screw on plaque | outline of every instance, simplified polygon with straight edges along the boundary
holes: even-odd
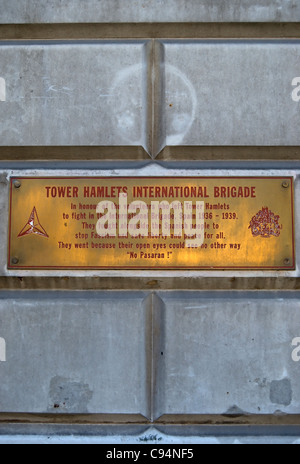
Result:
[[[13,257],[12,260],[12,264],[16,265],[17,264],[19,263],[19,259],[17,257]]]
[[[285,181],[283,181],[282,186],[283,188],[287,188],[291,185],[290,184],[286,179]]]
[[[21,187],[21,182],[18,180],[14,180],[13,183],[14,187],[18,189],[19,188]]]
[[[290,260],[291,259],[287,258],[284,260],[284,264],[286,265],[290,265]]]

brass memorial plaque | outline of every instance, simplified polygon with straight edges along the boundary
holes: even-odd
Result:
[[[8,269],[118,269],[266,269],[289,270],[295,269],[293,183],[293,177],[179,177],[165,178],[59,177],[11,178],[10,194]]]

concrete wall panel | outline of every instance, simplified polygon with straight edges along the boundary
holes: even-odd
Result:
[[[29,43],[22,45],[18,43],[0,43],[1,78],[5,80],[6,88],[6,101],[1,101],[0,124],[0,145],[5,146],[74,146],[91,145],[114,146],[118,145],[141,146],[145,144],[145,129],[147,74],[147,68],[145,60],[145,44],[140,42],[116,43],[102,41],[91,43]]]
[[[300,21],[300,8],[298,2],[294,0],[232,0],[228,1],[212,0],[208,1],[204,0],[149,0],[142,2],[138,0],[87,0],[83,2],[79,0],[66,1],[54,0],[8,0],[2,0],[1,23],[45,23],[108,22],[235,22],[273,22]]]
[[[165,122],[165,134],[161,134],[162,141],[165,137],[165,145],[172,146],[180,145],[197,146],[291,146],[300,144],[299,121],[299,104],[296,97],[297,87],[294,78],[299,75],[300,42],[260,41],[187,41],[183,42],[165,42],[164,47],[165,74],[162,103],[162,118]]]
[[[164,346],[159,349],[164,353],[160,358],[160,382],[157,389],[156,417],[166,414],[233,414],[237,415],[254,414],[298,413],[300,404],[299,385],[300,377],[299,366],[292,358],[292,340],[300,334],[299,301],[298,296],[269,294],[227,294],[219,293],[209,294],[173,293],[160,295],[165,309],[157,308],[163,315]]]
[[[146,334],[148,329],[147,324],[147,305],[144,294],[120,293],[106,294],[76,292],[72,294],[58,293],[30,293],[5,293],[0,295],[0,336],[6,341],[6,362],[0,362],[0,412],[65,413],[108,413],[141,414],[147,417],[149,406],[147,372]]]

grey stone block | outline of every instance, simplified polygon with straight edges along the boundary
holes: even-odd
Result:
[[[194,146],[291,146],[300,144],[299,119],[299,103],[293,99],[293,92],[297,92],[292,80],[299,75],[300,41],[199,41],[171,42],[165,41],[164,46],[165,77],[162,92],[162,120],[165,120],[165,127],[162,131],[161,138],[167,146],[185,145]]]
[[[155,411],[156,417],[166,414],[216,414],[229,415],[290,413],[297,414],[300,406],[299,384],[300,380],[299,364],[292,359],[292,340],[300,334],[299,301],[298,294],[254,293],[216,293],[212,294],[202,293],[160,294],[163,302],[158,310],[162,315],[164,338],[164,346],[158,347],[161,352]]]
[[[6,341],[6,362],[0,362],[0,412],[65,413],[116,413],[149,415],[149,403],[147,371],[147,303],[145,294],[123,293],[47,293],[1,293],[0,306],[0,336]]]
[[[99,42],[38,43],[32,44],[0,43],[1,78],[5,80],[5,101],[0,101],[0,145],[5,146],[67,146],[86,145],[119,146],[145,146],[146,83],[147,79],[146,46],[145,42]]]
[[[273,22],[300,21],[300,7],[297,0],[232,0],[226,1],[212,0],[154,0],[143,2],[139,0],[84,0],[86,1],[76,0],[62,2],[58,0],[7,0],[2,0],[1,23],[25,23],[102,22],[235,22]]]

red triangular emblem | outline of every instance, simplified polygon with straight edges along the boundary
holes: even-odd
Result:
[[[26,235],[35,234],[40,235],[47,238],[49,237],[47,233],[40,223],[38,217],[37,212],[35,207],[34,207],[26,224],[17,237],[21,237]]]

